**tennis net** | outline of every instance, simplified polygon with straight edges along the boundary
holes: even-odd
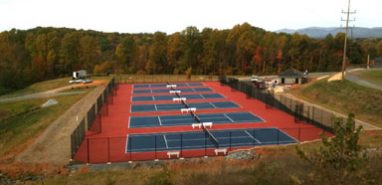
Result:
[[[206,127],[202,125],[202,128],[203,130],[206,134],[210,140],[215,146],[217,148],[219,148],[219,143],[217,139]]]

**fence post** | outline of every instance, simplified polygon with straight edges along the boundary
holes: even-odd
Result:
[[[298,139],[300,143],[301,141],[301,127],[299,127],[298,130]]]
[[[207,157],[207,133],[205,132],[204,136],[205,134],[205,146],[204,144],[205,148],[205,157]]]
[[[229,151],[233,150],[232,149],[232,132],[229,132]]]
[[[279,145],[280,144],[279,139],[279,135],[280,131],[281,130],[277,129],[277,145]]]
[[[129,154],[129,161],[132,161],[132,150],[131,152],[132,146],[132,137],[127,136],[125,137],[128,137],[128,148],[129,152],[128,150]]]
[[[183,157],[183,150],[182,152],[183,148],[183,135],[181,132],[180,139],[180,157]]]
[[[110,137],[107,137],[107,152],[108,152],[107,157],[108,159],[107,158],[109,165],[111,163],[110,156]]]
[[[87,138],[87,163],[90,163],[90,145],[89,138]]]
[[[154,135],[154,150],[155,154],[154,152],[155,158],[155,160],[159,160],[157,158],[157,137],[158,136]]]

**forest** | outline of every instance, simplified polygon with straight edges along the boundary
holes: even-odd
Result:
[[[340,69],[342,61],[344,34],[330,35],[323,39],[313,39],[305,35],[278,33],[270,32],[245,23],[235,26],[231,29],[220,30],[208,28],[201,30],[191,26],[179,32],[168,34],[162,32],[133,34],[121,33],[107,33],[88,30],[79,30],[64,28],[45,28],[39,27],[28,30],[20,30],[14,29],[0,33],[0,94],[10,90],[18,89],[35,82],[65,76],[70,76],[73,70],[85,69],[94,75],[109,74],[183,74],[187,73],[213,75],[224,75],[275,74],[287,68],[292,67],[302,70],[317,71],[335,71]],[[371,58],[382,55],[382,39],[349,39],[348,64],[364,64],[368,54]]]

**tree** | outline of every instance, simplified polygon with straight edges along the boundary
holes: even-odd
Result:
[[[165,33],[159,32],[155,32],[153,38],[153,42],[151,45],[149,53],[149,60],[146,64],[146,71],[150,73],[150,74],[154,74],[166,72],[168,73],[170,71],[167,65],[167,59],[166,55],[167,51],[166,52],[167,46],[167,38]]]
[[[325,184],[342,185],[357,181],[359,184],[364,182],[362,170],[366,163],[365,162],[367,158],[366,153],[359,144],[359,137],[362,127],[355,127],[354,114],[349,114],[349,115],[346,121],[341,118],[333,118],[333,129],[334,137],[329,137],[322,134],[322,146],[311,154],[309,154],[297,147],[297,151],[300,157],[312,165],[316,169],[313,172],[314,177],[310,180],[314,181],[321,181],[318,183]]]
[[[100,60],[101,48],[99,42],[99,40],[91,36],[87,35],[80,37],[79,44],[79,49],[78,56],[79,62],[85,70],[91,71],[93,68],[93,66],[98,64]]]
[[[179,64],[181,59],[182,54],[183,56],[183,51],[181,47],[182,38],[181,37],[180,33],[177,32],[169,36],[167,43],[167,58],[168,66],[171,70],[172,69],[169,73],[178,74],[179,68],[177,64]]]
[[[195,27],[190,26],[192,27],[187,27],[181,34],[184,38],[182,43],[184,54],[182,58],[182,62],[180,66],[180,71],[184,71],[189,68],[199,69],[200,56],[202,49],[201,36],[199,30]]]

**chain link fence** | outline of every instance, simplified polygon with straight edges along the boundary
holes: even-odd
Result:
[[[251,137],[244,137],[236,131],[228,131],[218,137],[219,146],[216,146],[210,142],[209,135],[196,139],[194,137],[190,139],[190,133],[172,133],[170,138],[177,138],[177,140],[171,139],[164,145],[163,135],[157,135],[147,136],[143,142],[141,138],[128,137],[124,136],[118,137],[108,137],[86,138],[77,154],[75,158],[76,162],[83,163],[109,163],[118,162],[139,161],[160,160],[184,158],[223,156],[234,150],[270,145],[281,145],[297,143],[301,141],[313,140],[319,138],[321,134],[328,134],[327,131],[313,127],[300,127],[298,128],[285,128],[271,129],[267,132],[262,132],[261,129],[248,131]]]
[[[107,85],[103,91],[99,96],[83,118],[79,120],[79,124],[70,136],[71,140],[71,157],[73,158],[77,152],[85,138],[86,131],[90,131],[94,133],[98,133],[102,132],[102,114],[108,114],[108,104],[113,104],[113,96],[116,95],[116,91],[118,87],[115,78],[112,78]]]
[[[313,124],[317,126],[326,130],[331,131],[332,125],[332,120],[334,116],[332,112],[310,104],[306,104],[305,102],[297,100],[288,96],[284,94],[275,94],[267,90],[258,89],[255,85],[249,82],[240,81],[236,79],[223,76],[219,77],[219,81],[224,85],[230,86],[233,90],[237,90],[242,92],[246,94],[248,98],[254,98],[259,100],[263,102],[267,109],[276,108],[294,116],[296,122],[305,122]]]

